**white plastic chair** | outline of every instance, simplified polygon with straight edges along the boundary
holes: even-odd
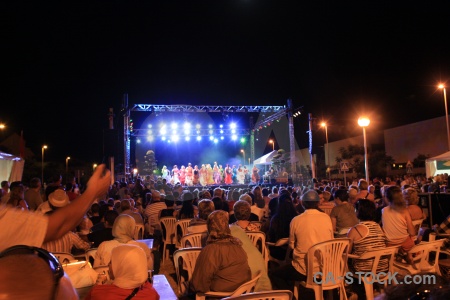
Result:
[[[338,238],[315,244],[308,249],[306,260],[306,265],[307,277],[306,281],[296,281],[294,287],[294,297],[299,300],[299,285],[313,289],[315,294],[315,299],[323,300],[323,291],[339,288],[340,299],[347,299],[344,283],[347,267],[347,262],[350,239],[346,238]],[[322,278],[323,282],[320,284],[316,281],[319,277],[315,274],[317,270],[323,274]],[[332,276],[333,281],[328,277]]]
[[[414,225],[415,233],[415,237],[414,235],[413,240],[417,240],[417,237],[420,229],[424,220],[425,219],[420,219],[412,221],[413,227]]]
[[[96,253],[98,248],[91,248],[87,250],[86,249],[85,256],[85,260],[91,263],[92,267],[94,265],[95,257]]]
[[[230,292],[215,292],[211,291],[204,293],[197,293],[196,296],[196,300],[204,300],[207,298],[220,298],[236,296],[244,294],[253,292],[254,288],[255,287],[257,282],[261,276],[261,272],[258,272],[252,279],[244,283],[235,290],[236,291]]]
[[[174,217],[164,217],[160,218],[160,223],[162,232],[163,250],[163,263],[169,256],[169,249],[166,247],[169,245],[175,244],[174,234],[175,232],[175,226],[176,218]]]
[[[270,291],[256,292],[244,294],[237,296],[227,297],[221,299],[223,300],[235,300],[233,299],[240,300],[292,300],[293,294],[290,290],[272,290]]]
[[[186,234],[182,237],[180,242],[181,246],[181,248],[196,247],[203,247],[203,239],[204,241],[207,235],[207,232],[200,232],[198,233],[192,233]]]
[[[61,264],[64,264],[72,262],[77,261],[74,256],[70,253],[62,252],[52,252],[53,256],[54,254],[57,259],[58,259]]]
[[[260,231],[246,231],[247,236],[250,238],[253,244],[261,253],[266,263],[266,269],[268,268],[269,254],[269,252],[266,245],[266,236],[264,232]]]
[[[180,249],[175,251],[173,257],[174,261],[174,265],[176,273],[178,294],[180,295],[184,293],[184,289],[187,286],[184,286],[185,282],[188,283],[192,276],[193,272],[195,268],[196,261],[200,253],[202,248],[198,247],[193,247],[191,248],[186,248]],[[181,273],[183,269],[187,278],[183,277]]]
[[[387,279],[389,275],[394,273],[394,267],[395,255],[400,247],[394,246],[364,252],[360,256],[349,254],[348,257],[354,259],[369,260],[373,260],[372,265],[370,273],[364,275],[364,279],[363,281],[367,300],[374,300],[373,283],[376,282],[380,282],[384,283],[385,288],[388,283]],[[386,276],[380,276],[383,274],[378,271],[380,262],[383,259],[388,259],[388,269],[384,271]],[[359,276],[361,275],[354,274],[354,276]]]
[[[144,237],[144,224],[136,224],[135,226],[134,239],[136,240],[143,239]]]
[[[189,226],[191,219],[179,219],[181,220],[177,220],[175,224],[175,233],[174,231],[175,236],[176,244],[175,242],[175,247],[178,249],[182,248],[181,243],[181,238],[185,235],[187,234],[187,227]]]
[[[431,273],[435,273],[441,275],[439,267],[439,260],[440,248],[445,240],[435,240],[437,241],[425,242],[415,245],[411,250],[407,251],[413,255],[412,264],[405,263],[396,261],[394,263],[394,269],[400,273],[405,271],[410,274],[415,274],[425,272]],[[434,253],[434,259],[430,259],[430,253]]]

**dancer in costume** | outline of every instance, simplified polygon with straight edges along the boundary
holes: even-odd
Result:
[[[255,164],[252,169],[252,183],[258,184],[260,180],[259,170],[256,166]]]
[[[169,169],[164,165],[161,171],[162,175],[162,178],[167,180],[165,181],[168,183],[172,182],[171,181],[171,178]]]
[[[245,182],[245,176],[244,169],[243,169],[241,164],[240,163],[237,169],[236,174],[237,183],[240,184],[244,184]]]
[[[224,172],[225,172],[222,166],[223,165],[219,165],[220,181],[220,183],[224,183]]]
[[[216,161],[215,163],[214,161],[213,172],[213,176],[215,185],[216,184],[220,184],[220,178],[221,180],[219,168]]]
[[[195,165],[193,171],[193,185],[197,185],[199,184],[200,170],[199,170],[197,165]]]
[[[205,164],[202,164],[202,165],[199,172],[200,174],[199,181],[200,185],[205,186],[207,185],[207,170]]]
[[[207,184],[210,185],[214,184],[213,172],[214,172],[210,164],[208,164],[206,165],[207,173]]]
[[[172,181],[171,181],[173,185],[180,183],[179,176],[179,170],[177,166],[178,165],[174,165],[172,171]]]
[[[235,165],[233,165],[232,168],[232,181],[235,185],[237,182],[237,169]]]
[[[189,164],[188,162],[188,166],[186,168],[186,177],[185,182],[187,186],[192,186],[193,184],[193,169],[190,162]]]
[[[232,169],[227,163],[226,166],[224,170],[225,172],[225,184],[230,185],[228,184],[232,184],[233,180],[232,182]]]
[[[184,165],[182,165],[179,171],[179,178],[181,185],[185,185],[186,174],[186,170]]]

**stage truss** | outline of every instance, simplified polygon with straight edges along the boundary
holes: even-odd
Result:
[[[126,94],[124,97],[122,109],[124,120],[124,173],[127,177],[131,174],[130,165],[130,136],[142,137],[146,135],[147,129],[135,129],[131,133],[130,126],[130,112],[137,111],[155,113],[167,113],[171,112],[182,113],[219,113],[223,114],[236,113],[260,113],[265,117],[254,125],[251,120],[249,128],[236,130],[238,135],[250,136],[250,142],[251,160],[254,161],[255,155],[255,132],[265,126],[269,125],[273,122],[285,116],[288,118],[290,152],[295,154],[295,143],[293,119],[294,110],[292,106],[292,100],[288,98],[286,106],[216,106],[201,105],[197,106],[193,105],[171,105],[149,104],[135,104],[131,107],[128,106],[128,98]],[[295,156],[291,154],[291,171],[296,172]],[[199,134],[202,135],[209,135],[208,130]],[[298,108],[294,111],[302,109]]]

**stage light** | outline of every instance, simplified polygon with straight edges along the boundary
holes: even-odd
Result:
[[[223,128],[223,124],[220,124],[220,128]]]
[[[177,129],[178,125],[177,123],[172,123],[171,126],[172,129]]]
[[[219,138],[222,140],[224,140],[224,137],[222,136]]]
[[[148,124],[148,128],[152,128],[152,124]]]
[[[246,141],[247,140],[243,137],[241,137],[240,141],[241,143],[245,143]]]
[[[213,134],[213,130],[209,130],[209,134],[212,135]]]
[[[210,136],[209,139],[212,140],[215,138],[212,136]]]
[[[197,141],[201,141],[202,137],[201,136],[197,136]]]
[[[153,133],[153,132],[150,128],[147,132],[148,135],[152,135]]]
[[[223,134],[224,132],[224,130],[220,130],[220,134]]]
[[[140,144],[141,142],[140,138],[139,140],[138,138],[136,141],[137,144]]]
[[[237,135],[233,134],[235,135],[232,135],[232,139],[233,141],[237,140]]]
[[[236,124],[235,123],[231,123],[230,126],[230,128],[235,129],[236,128]]]
[[[185,141],[190,141],[190,137],[188,136],[186,136],[185,139]]]
[[[191,124],[189,122],[185,122],[187,123],[184,123],[183,127],[185,128],[183,129],[190,129],[191,128]]]
[[[185,135],[190,135],[190,129],[185,129],[184,132]]]
[[[210,124],[209,123],[208,128],[212,129],[210,128],[213,128],[213,126],[214,125]]]
[[[196,126],[197,129],[200,129],[201,127],[200,123],[199,125],[198,123]]]
[[[218,139],[216,137],[214,140],[214,143],[218,143]]]
[[[154,139],[154,137],[152,136],[148,136],[147,139],[147,141],[152,142]]]
[[[232,134],[235,134],[236,132],[235,128],[234,130],[233,128],[231,131]]]
[[[178,142],[179,140],[179,136],[175,134],[171,136],[171,140],[174,142]]]
[[[164,136],[162,136],[161,139],[162,141],[166,141],[166,137]]]
[[[199,134],[200,134],[200,130],[197,130],[196,133]]]

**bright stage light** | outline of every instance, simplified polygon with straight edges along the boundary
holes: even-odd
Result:
[[[213,130],[209,130],[209,134],[212,135],[213,134]]]
[[[235,135],[231,135],[233,136],[231,137],[233,141],[237,140],[237,135],[233,134]]]
[[[185,141],[190,141],[190,137],[188,136],[186,136],[185,139]]]
[[[136,143],[140,144],[142,142],[140,141],[142,140],[138,139],[137,138]]]
[[[224,140],[224,137],[222,136],[219,138],[222,140]]]
[[[185,129],[184,132],[185,135],[190,135],[190,129]]]
[[[163,135],[167,134],[167,131],[164,125],[160,130],[160,134]]]
[[[215,138],[212,136],[210,136],[209,139],[212,140]]]
[[[199,134],[200,134],[200,130],[197,130],[196,133]]]
[[[213,126],[214,125],[210,124],[209,123],[208,128],[212,129],[210,128],[213,128]]]
[[[153,133],[153,132],[150,128],[147,132],[148,135],[152,135]]]
[[[151,142],[155,139],[154,138],[153,136],[147,136],[147,141]]]
[[[220,130],[220,134],[223,134],[224,132],[224,130]]]
[[[164,136],[161,137],[162,141],[166,141],[166,137]]]
[[[246,141],[247,140],[243,137],[241,137],[240,141],[241,143],[245,143]]]
[[[174,142],[178,142],[179,140],[179,136],[174,134],[174,135],[171,136],[171,140]]]
[[[223,128],[223,124],[220,124],[220,128]]]
[[[152,128],[152,124],[148,124],[148,128]]]
[[[231,131],[232,134],[235,134],[236,132],[235,128],[234,130],[233,128]]]
[[[171,126],[171,128],[175,130],[176,128],[177,130],[178,124],[176,123],[172,123]]]
[[[200,123],[199,125],[198,123],[196,126],[197,129],[200,129],[201,127]]]
[[[201,141],[202,137],[201,136],[197,136],[197,141]]]
[[[230,126],[230,128],[235,129],[236,128],[236,124],[235,123],[231,123]]]
[[[218,139],[216,137],[214,140],[214,143],[218,143]]]

